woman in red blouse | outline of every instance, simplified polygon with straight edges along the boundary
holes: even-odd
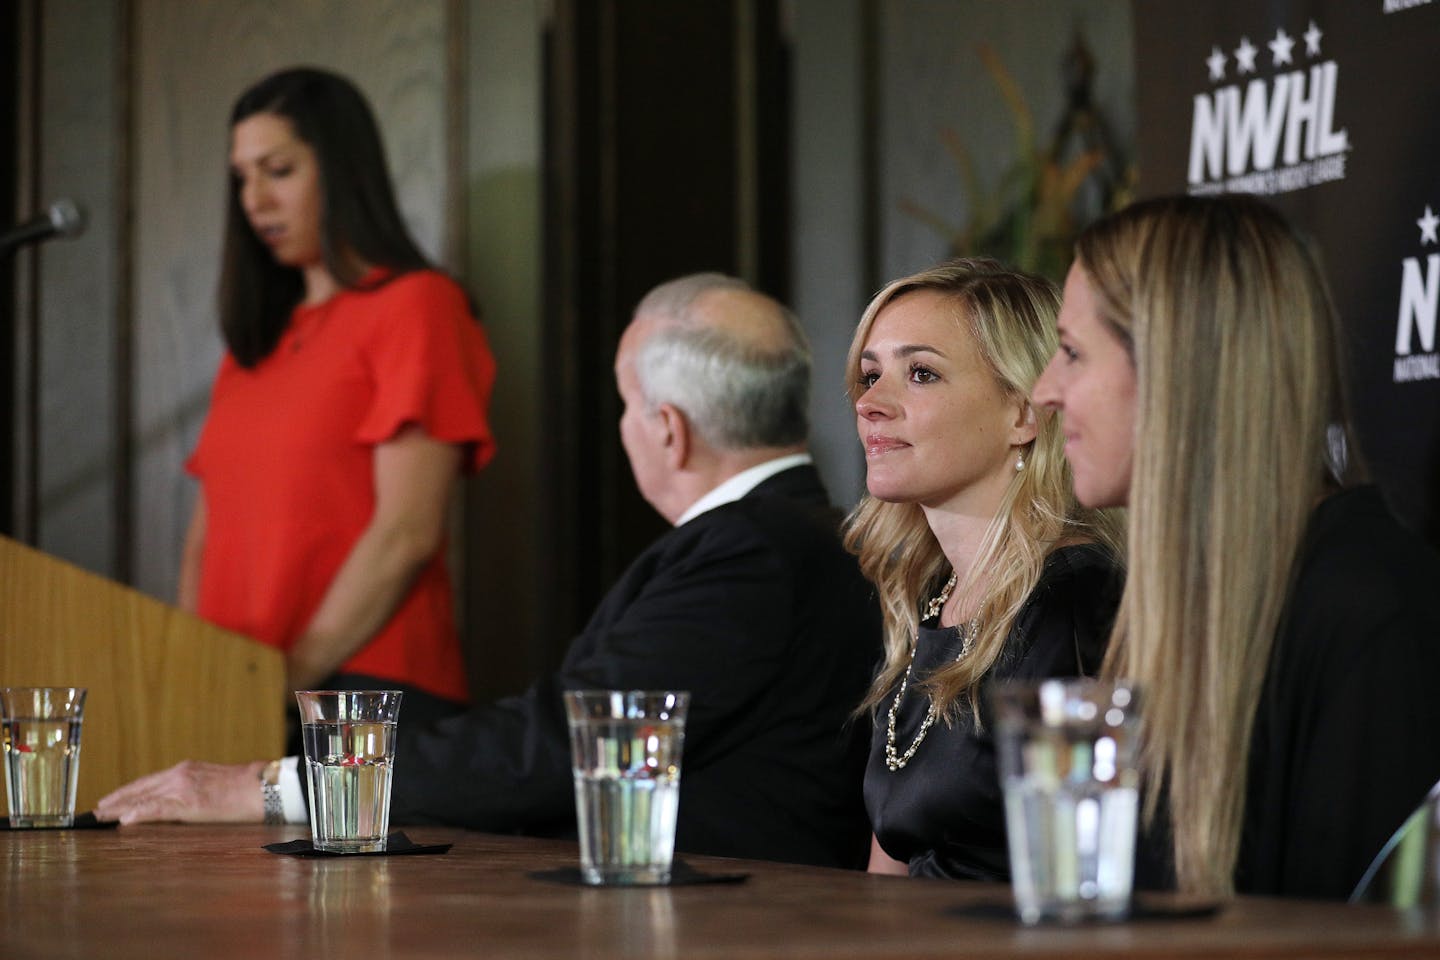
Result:
[[[231,113],[229,212],[219,299],[222,332],[228,349],[214,384],[209,415],[187,469],[201,481],[182,559],[179,603],[209,620],[282,649],[291,687],[384,685],[461,703],[468,695],[443,548],[446,502],[458,472],[482,468],[495,451],[486,416],[495,364],[461,288],[428,265],[405,228],[394,201],[377,126],[365,99],[347,80],[319,69],[291,69],[270,76],[242,94]]]

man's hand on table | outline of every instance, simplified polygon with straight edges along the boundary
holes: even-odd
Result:
[[[192,761],[184,761],[168,769],[142,777],[113,791],[98,802],[94,812],[100,821],[118,821],[123,824],[157,821],[203,822],[263,822],[264,810],[258,777],[265,764],[263,760],[248,764],[220,764]]]

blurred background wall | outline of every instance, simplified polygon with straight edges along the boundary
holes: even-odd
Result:
[[[1134,155],[1135,85],[1131,3],[1113,0],[509,0],[13,0],[0,15],[4,156],[0,219],[15,223],[65,195],[87,207],[90,226],[80,238],[30,247],[0,267],[0,386],[13,400],[3,425],[2,530],[85,567],[170,599],[195,486],[181,468],[201,426],[220,349],[214,304],[226,170],[228,109],[240,90],[271,70],[298,62],[325,65],[351,76],[370,98],[381,122],[404,213],[425,250],[475,295],[501,368],[492,413],[501,453],[458,497],[451,537],[474,688],[483,695],[513,690],[556,659],[602,590],[661,524],[635,494],[617,439],[612,349],[635,301],[650,286],[681,272],[711,268],[739,274],[795,306],[815,343],[814,448],[835,500],[848,508],[863,490],[863,468],[842,363],[858,313],[881,282],[945,257],[1015,183],[1017,164],[1069,163],[1096,143],[1093,123],[1059,135],[1083,79],[1088,116],[1104,119],[1107,180],[1094,179],[1072,199],[1094,210],[1112,197]]]

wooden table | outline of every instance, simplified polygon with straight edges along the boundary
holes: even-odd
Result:
[[[307,859],[269,854],[260,845],[305,836],[303,827],[149,825],[116,830],[0,831],[0,958],[38,957],[383,958],[521,957],[878,958],[907,957],[1440,957],[1440,916],[1434,911],[1401,913],[1382,908],[1244,898],[1207,918],[1135,920],[1118,925],[1025,929],[1008,916],[1008,889],[877,876],[842,871],[700,857],[687,858],[702,871],[750,873],[746,883],[649,889],[594,889],[543,882],[527,874],[575,866],[574,844],[419,827],[405,831],[418,843],[454,842],[448,855]]]

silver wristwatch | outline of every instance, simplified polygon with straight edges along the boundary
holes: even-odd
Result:
[[[258,773],[263,805],[263,823],[272,825],[285,823],[283,806],[279,786],[281,764],[280,760],[274,760],[264,766]]]

